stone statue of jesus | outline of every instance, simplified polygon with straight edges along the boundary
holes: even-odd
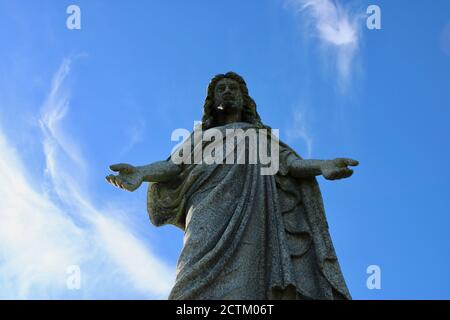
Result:
[[[110,169],[119,174],[107,176],[107,181],[115,186],[130,191],[136,190],[144,182],[149,182],[147,208],[151,222],[156,226],[171,224],[184,230],[184,245],[177,264],[176,281],[168,299],[352,299],[345,283],[329,233],[320,190],[315,177],[321,175],[328,180],[348,178],[354,173],[348,166],[358,166],[357,160],[342,158],[331,160],[304,160],[285,143],[278,141],[279,145],[279,171],[272,175],[260,175],[261,163],[228,164],[220,163],[176,163],[170,158],[144,166],[134,166],[127,164],[112,165]],[[246,130],[269,128],[262,123],[243,78],[234,72],[216,75],[210,82],[204,107],[201,126],[203,134],[213,129],[225,133],[230,129]],[[191,152],[208,146],[208,140],[199,143],[192,142]]]

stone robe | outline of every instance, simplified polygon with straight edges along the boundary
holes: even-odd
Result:
[[[168,182],[150,183],[147,200],[150,219],[155,226],[171,224],[184,230],[184,245],[178,261],[176,282],[168,299],[351,299],[340,269],[328,230],[321,194],[316,178],[298,179],[291,176],[287,166],[288,157],[300,157],[288,146],[280,141],[279,172],[274,175],[260,175],[261,164],[182,164],[179,176]],[[215,128],[225,133],[225,129],[240,128],[244,130],[255,128],[252,124],[239,122]]]

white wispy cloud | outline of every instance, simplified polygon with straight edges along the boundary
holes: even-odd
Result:
[[[339,1],[327,0],[286,0],[286,5],[294,9],[305,24],[310,26],[310,28],[305,28],[305,32],[318,38],[326,61],[332,59],[334,68],[337,74],[338,84],[339,88],[344,91],[348,88],[354,69],[356,60],[360,45],[361,36],[361,21],[362,15],[352,13],[350,6],[343,6]]]
[[[440,41],[441,47],[445,54],[447,54],[450,58],[450,22],[448,22],[441,32]]]
[[[128,293],[136,292],[136,297],[165,298],[174,282],[174,268],[167,265],[152,253],[146,244],[141,241],[127,226],[114,217],[125,216],[124,212],[102,209],[114,207],[114,204],[106,203],[100,205],[93,202],[88,195],[83,192],[86,188],[84,179],[79,178],[88,175],[86,160],[79,147],[62,129],[61,124],[69,109],[70,95],[63,83],[70,72],[71,60],[65,59],[55,74],[48,96],[41,110],[40,125],[43,135],[42,144],[45,157],[45,175],[47,182],[38,187],[29,181],[26,167],[18,152],[0,131],[0,191],[2,198],[0,205],[0,241],[1,245],[0,264],[0,298],[62,298],[71,296],[66,287],[67,267],[71,265],[80,265],[82,273],[82,286],[80,296],[84,298],[114,297],[114,293],[105,291],[116,290],[119,295],[124,287]]]
[[[293,118],[292,116],[293,121],[291,125],[287,128],[286,132],[288,141],[292,142],[296,140],[300,140],[304,142],[305,152],[300,152],[301,156],[305,158],[311,158],[312,154],[313,144],[313,139],[310,131],[307,125],[308,122],[305,115],[307,113],[301,109],[297,109],[293,111]]]
[[[135,119],[132,125],[127,126],[124,133],[127,135],[127,139],[128,143],[123,148],[120,153],[122,155],[126,154],[128,152],[136,145],[143,141],[144,134],[145,130],[145,122],[140,118],[136,118],[138,119]]]
[[[4,135],[0,133],[0,193],[2,197],[0,204],[0,242],[1,246],[0,265],[0,298],[51,297],[55,291],[63,290],[65,286],[65,273],[68,266],[81,263],[82,252],[88,248],[85,232],[74,224],[72,220],[64,214],[59,207],[38,191],[34,190],[28,181],[26,172],[16,150],[9,145]]]

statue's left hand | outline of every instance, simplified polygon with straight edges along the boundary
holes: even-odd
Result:
[[[142,171],[138,168],[128,164],[117,164],[109,166],[111,170],[119,173],[117,176],[113,175],[106,176],[106,180],[113,185],[120,188],[127,190],[131,192],[139,188],[143,181],[144,175]]]
[[[323,161],[320,165],[323,177],[328,180],[334,180],[347,178],[353,175],[353,170],[348,168],[348,166],[358,166],[359,162],[355,160],[347,158],[339,158],[332,160],[327,160]]]

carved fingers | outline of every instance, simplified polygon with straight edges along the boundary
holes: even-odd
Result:
[[[324,175],[325,178],[329,180],[336,180],[350,177],[353,173],[353,170],[346,168],[342,168],[338,169],[329,169]]]
[[[136,170],[137,169],[133,166],[128,164],[124,164],[123,163],[119,164],[115,164],[110,166],[110,168],[112,171],[121,173],[126,174],[130,174],[135,172]]]
[[[140,185],[140,182],[133,183],[126,178],[122,176],[118,176],[110,175],[106,177],[107,182],[119,188],[129,191],[133,191],[137,189]]]
[[[122,188],[123,190],[123,183],[122,179],[118,176],[110,175],[109,174],[106,178],[107,181],[111,184],[119,188]]]
[[[347,158],[339,158],[330,161],[326,161],[322,169],[322,173],[325,179],[330,180],[335,180],[347,178],[353,175],[354,171],[347,166],[355,166],[359,165],[359,162],[353,159]]]
[[[360,163],[356,160],[349,158],[338,158],[334,160],[335,164],[339,167],[354,166],[358,166],[359,164]]]
[[[107,182],[119,188],[130,191],[134,191],[140,186],[142,182],[142,178],[140,174],[137,169],[133,166],[126,164],[117,164],[110,166],[111,170],[120,173],[117,175],[108,175],[106,178]]]

